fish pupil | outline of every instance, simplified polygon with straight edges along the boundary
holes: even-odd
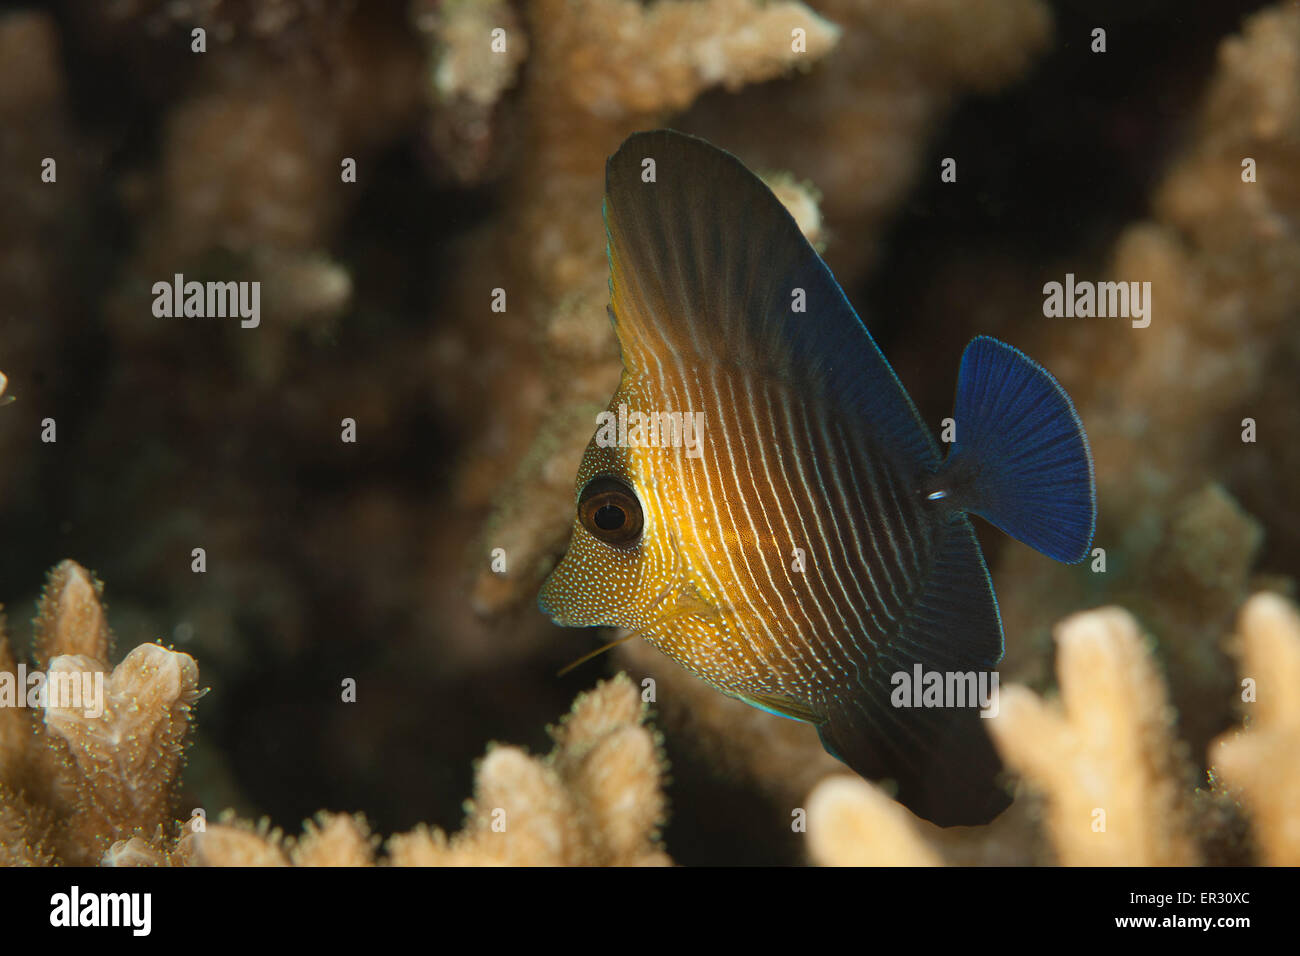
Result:
[[[585,485],[579,497],[578,514],[582,526],[603,543],[619,548],[631,548],[640,540],[644,521],[640,503],[630,485],[620,477],[606,474],[597,476]]]
[[[615,505],[607,504],[602,506],[595,512],[594,519],[597,526],[603,530],[613,531],[622,527],[626,519],[624,511]]]

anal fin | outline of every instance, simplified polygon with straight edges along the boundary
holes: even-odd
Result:
[[[895,636],[878,647],[864,645],[856,663],[858,682],[837,688],[819,704],[826,715],[817,728],[825,748],[865,778],[895,782],[898,799],[916,814],[942,826],[985,824],[1008,806],[1011,798],[998,780],[1001,765],[974,700],[963,706],[893,706],[894,675],[903,672],[912,680],[918,663],[924,672],[953,673],[985,673],[986,688],[1002,652],[1002,629],[992,586],[971,525],[962,515],[954,515],[942,526],[928,577]]]

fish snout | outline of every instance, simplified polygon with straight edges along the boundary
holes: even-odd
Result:
[[[537,605],[540,611],[554,623],[563,626],[571,626],[567,620],[563,619],[563,615],[560,609],[561,605],[556,601],[554,582],[555,576],[553,571],[546,579],[537,597]]]
[[[596,622],[590,619],[591,614],[582,601],[574,598],[583,592],[573,579],[573,570],[570,564],[570,557],[567,553],[547,576],[538,595],[537,602],[539,610],[558,626],[579,627],[590,626]]]

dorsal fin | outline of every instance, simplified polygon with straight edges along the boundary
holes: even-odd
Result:
[[[674,359],[685,367],[731,364],[757,376],[785,380],[805,394],[818,394],[872,431],[891,452],[922,469],[935,469],[939,460],[937,447],[911,400],[828,269],[777,197],[734,156],[696,138],[667,129],[631,135],[607,163],[605,208],[614,320],[625,368],[634,375],[651,363],[662,363],[671,375]],[[796,290],[802,290],[803,311],[795,311]]]

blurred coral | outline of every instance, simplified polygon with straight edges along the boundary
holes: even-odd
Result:
[[[159,169],[132,181],[131,201],[143,217],[140,240],[113,312],[121,335],[157,339],[157,320],[140,302],[141,292],[159,278],[233,270],[260,281],[274,326],[243,354],[255,376],[279,378],[292,326],[327,327],[343,313],[351,298],[352,280],[345,267],[331,259],[329,248],[348,208],[372,169],[366,163],[409,122],[417,107],[418,50],[387,19],[349,12],[348,6],[327,5],[329,28],[310,34],[314,55],[287,59],[244,35],[258,24],[255,4],[244,26],[229,28],[229,45],[220,56],[203,56],[191,93],[172,108],[164,121]],[[342,162],[352,159],[358,168],[353,183],[344,178]],[[249,337],[236,337],[234,343],[249,345]]]
[[[1260,593],[1241,608],[1239,647],[1243,673],[1256,681],[1258,715],[1246,718],[1246,729],[1225,734],[1212,748],[1210,785],[1199,788],[1149,645],[1131,614],[1114,606],[1077,614],[1057,624],[1060,702],[1050,704],[1022,685],[1002,688],[999,715],[989,720],[993,737],[1009,768],[1025,782],[1011,808],[987,827],[941,830],[912,815],[877,786],[856,778],[833,774],[818,784],[807,798],[808,854],[813,862],[826,865],[910,865],[1054,862],[1066,865],[1102,866],[1221,865],[1251,861],[1294,866],[1300,829],[1300,778],[1295,767],[1300,745],[1295,689],[1300,686],[1300,619],[1294,606],[1275,594]],[[1253,845],[1240,833],[1238,792],[1257,834]]]
[[[828,261],[841,284],[850,288],[871,264],[888,221],[926,170],[923,160],[936,128],[963,94],[991,93],[1015,83],[1046,50],[1053,33],[1051,12],[1041,0],[1015,0],[993,4],[965,3],[960,0],[911,0],[905,3],[822,0],[814,7],[841,30],[836,50],[807,75],[782,84],[744,90],[734,97],[708,96],[681,117],[680,128],[703,135],[733,151],[757,169],[783,169],[814,183],[824,198]]]
[[[615,653],[620,665],[637,679],[654,679],[657,706],[661,709],[664,723],[693,748],[705,755],[714,772],[742,780],[748,785],[763,789],[778,805],[794,807],[813,786],[826,775],[844,767],[825,751],[812,725],[773,716],[739,700],[725,696],[649,644],[640,640],[622,644]]]
[[[1167,663],[1172,701],[1182,716],[1182,730],[1197,757],[1232,718],[1227,706],[1232,669],[1218,642],[1252,585],[1250,575],[1265,539],[1259,518],[1266,518],[1274,553],[1295,553],[1300,541],[1293,496],[1282,476],[1300,470],[1300,421],[1293,393],[1300,366],[1300,229],[1300,195],[1294,175],[1300,159],[1300,7],[1283,4],[1248,17],[1242,35],[1225,39],[1193,136],[1152,196],[1153,220],[1134,223],[1120,235],[1105,271],[1107,278],[1151,281],[1151,325],[1136,329],[1126,320],[1084,319],[1065,325],[1028,321],[1016,342],[1053,370],[1074,399],[1089,433],[1096,463],[1099,514],[1096,546],[1105,550],[1105,572],[1088,573],[1052,566],[1023,546],[1007,545],[993,571],[1008,632],[1024,638],[1009,644],[1005,672],[1040,686],[1046,678],[1047,621],[1087,604],[1114,603],[1128,607],[1158,640],[1157,652]],[[1249,157],[1258,162],[1258,181],[1246,181],[1242,162]],[[1257,421],[1258,440],[1244,441],[1245,418]]]
[[[999,715],[990,720],[990,731],[1007,764],[1047,794],[1046,824],[1061,862],[1068,865],[1189,865],[1197,862],[1198,854],[1189,833],[1187,795],[1195,778],[1173,730],[1173,717],[1164,688],[1132,615],[1113,607],[1076,614],[1057,625],[1060,709],[1049,707],[1024,686],[1003,688]]]
[[[68,248],[67,230],[78,222],[84,201],[84,167],[91,151],[72,130],[58,25],[51,14],[34,10],[0,11],[0,170],[0,207],[5,211],[0,231],[0,354],[10,379],[11,395],[26,398],[21,407],[8,410],[8,427],[0,429],[0,500],[11,500],[36,469],[25,451],[27,436],[39,426],[41,401],[50,393],[37,370],[52,362],[56,347],[40,317],[76,306],[77,298],[68,261],[50,251]],[[42,182],[45,162],[53,159],[55,182]]]
[[[1274,594],[1260,594],[1250,599],[1241,612],[1238,637],[1242,683],[1252,686],[1242,692],[1245,730],[1225,733],[1212,745],[1209,763],[1230,789],[1239,790],[1252,819],[1263,862],[1278,866],[1300,866],[1300,617],[1294,607]]]
[[[828,777],[813,790],[807,801],[809,854],[814,863],[831,866],[940,866],[940,857],[925,841],[916,829],[917,819],[900,804],[892,800],[876,787],[856,776],[840,774]]]
[[[463,185],[476,184],[500,174],[504,166],[500,137],[511,129],[498,121],[498,104],[506,90],[513,86],[528,51],[528,40],[513,6],[505,0],[418,0],[412,6],[413,22],[430,43],[427,91],[432,106],[425,135],[444,177]]]

